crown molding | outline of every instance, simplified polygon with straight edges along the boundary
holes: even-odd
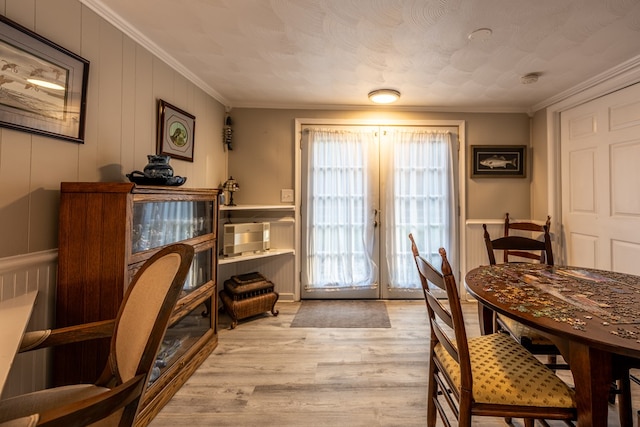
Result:
[[[81,3],[121,31],[133,40],[145,48],[172,68],[219,102],[224,105],[228,105],[228,101],[219,93],[157,45],[111,9],[105,5],[99,0],[80,0]]]
[[[452,113],[506,113],[529,114],[529,109],[524,107],[482,107],[460,106],[416,106],[408,105],[404,106],[400,105],[363,105],[331,104],[279,104],[257,103],[235,103],[232,108],[255,109],[296,110],[310,110],[319,111],[323,110],[332,111],[352,111],[417,112]]]
[[[553,105],[561,103],[569,99],[576,98],[591,98],[618,90],[635,83],[640,82],[640,55],[639,55],[583,82],[546,100],[531,107],[531,113],[538,111]]]

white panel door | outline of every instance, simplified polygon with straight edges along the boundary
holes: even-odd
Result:
[[[640,183],[640,83],[563,112],[561,118],[562,223],[566,264],[610,270],[640,275]]]

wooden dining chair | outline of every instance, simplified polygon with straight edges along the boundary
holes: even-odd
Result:
[[[533,427],[535,419],[575,420],[577,415],[574,391],[548,368],[517,342],[503,333],[494,333],[472,338],[467,337],[457,285],[444,249],[440,247],[442,265],[441,272],[420,256],[412,235],[409,235],[413,255],[419,274],[426,302],[431,331],[430,337],[428,392],[427,426],[434,427],[439,415],[445,425],[452,425],[446,413],[452,413],[460,427],[469,427],[474,416],[523,418],[526,427]],[[445,290],[447,297],[446,304],[433,293],[432,289]],[[448,404],[450,411],[446,410],[444,402]]]
[[[0,425],[21,425],[20,421],[33,423],[24,425],[51,426],[129,426],[133,425],[141,398],[146,388],[159,349],[192,262],[194,251],[192,245],[176,244],[163,248],[146,261],[137,272],[127,289],[116,319],[44,331],[36,331],[26,334],[21,351],[26,351],[98,338],[111,337],[110,352],[107,363],[99,379],[93,384],[71,385],[42,390],[14,397],[0,401]]]
[[[520,259],[524,258],[532,262],[542,262],[553,266],[554,260],[548,225],[539,225],[532,223],[510,223],[507,212],[505,223],[505,233],[508,233],[508,228],[529,231],[542,230],[543,241],[523,236],[508,235],[492,240],[485,223],[483,225],[484,239],[490,265],[496,265],[496,256],[495,251],[500,250],[504,251],[504,259],[508,262],[515,257]],[[549,356],[547,365],[553,369],[568,369],[568,364],[557,364],[557,358],[560,354],[557,347],[546,337],[533,329],[507,317],[494,314],[494,330],[501,330],[506,332],[533,354]],[[521,227],[515,224],[525,224]],[[546,223],[550,222],[549,216]]]
[[[550,216],[547,217],[546,223],[542,225],[531,222],[511,222],[507,212],[505,216],[504,232],[504,236],[496,239],[487,241],[488,232],[485,224],[483,224],[485,243],[487,247],[490,262],[491,266],[496,264],[494,250],[503,250],[503,262],[525,261],[528,262],[534,261],[554,265],[553,253],[550,232]],[[542,234],[543,240],[538,240],[531,237],[517,235],[513,235],[512,230],[518,230],[533,233],[537,232]]]
[[[508,212],[505,214],[504,227],[504,237],[513,235],[513,231],[522,232],[530,236],[534,233],[539,233],[544,235],[545,231],[545,225],[550,234],[551,218],[552,217],[548,216],[544,225],[528,221],[512,221]],[[519,248],[514,249],[507,249],[503,251],[503,261],[505,262],[522,261],[521,258],[526,258],[526,260],[536,260],[553,266],[553,261],[547,263],[546,256],[546,248],[537,254],[535,252],[525,251]]]

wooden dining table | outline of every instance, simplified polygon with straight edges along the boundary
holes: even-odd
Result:
[[[573,375],[576,395],[578,423],[580,427],[607,425],[608,411],[608,398],[612,381],[623,371],[618,368],[628,366],[629,361],[640,360],[640,276],[587,268],[523,263],[511,263],[489,266],[481,266],[468,272],[465,278],[465,286],[469,293],[480,302],[480,323],[483,334],[492,332],[493,312],[499,313],[545,334],[557,345],[563,357],[568,362]]]

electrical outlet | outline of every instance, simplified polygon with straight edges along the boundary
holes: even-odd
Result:
[[[291,189],[281,189],[281,202],[293,202],[294,200],[294,191]]]

